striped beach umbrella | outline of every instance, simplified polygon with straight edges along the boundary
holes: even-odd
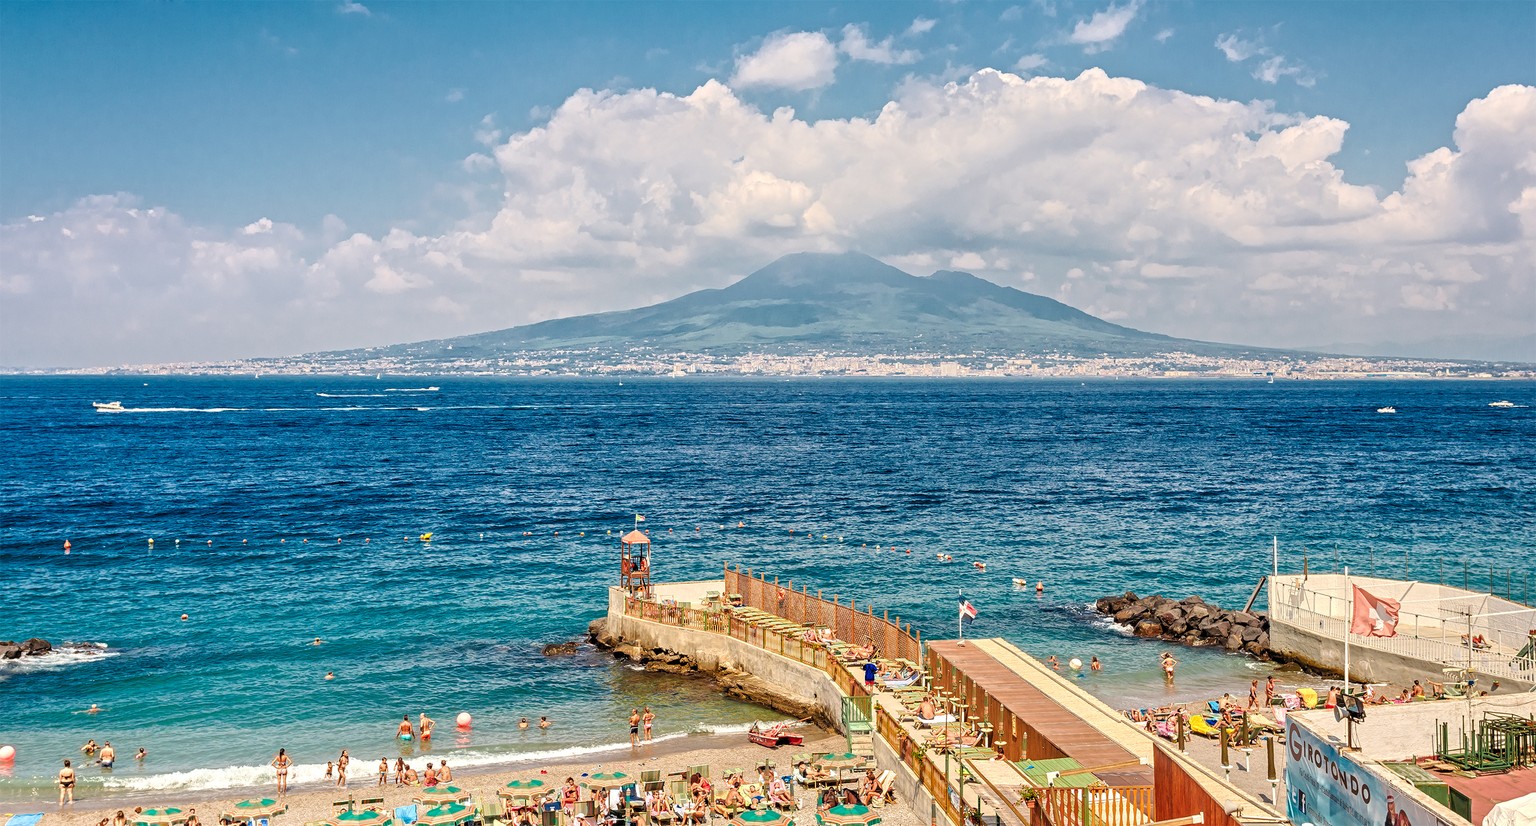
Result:
[[[365,810],[347,810],[328,818],[324,822],[330,826],[388,826],[394,822],[391,817],[375,810],[367,809]]]
[[[429,809],[419,816],[418,823],[424,826],[453,826],[471,818],[474,810],[467,806],[456,802],[452,802]]]
[[[856,768],[863,765],[866,761],[864,757],[851,753],[843,753],[839,754],[832,754],[822,757],[819,762],[825,768],[841,769],[846,768]]]
[[[872,826],[881,823],[881,818],[868,807],[863,805],[839,805],[817,815],[817,822],[823,826]]]
[[[461,802],[467,800],[471,797],[471,793],[456,786],[450,785],[446,786],[440,785],[439,786],[427,787],[423,789],[416,799],[425,804],[434,805],[453,802]]]
[[[611,773],[599,773],[591,774],[586,780],[586,785],[591,788],[610,789],[621,787],[631,782],[630,776],[621,771]]]
[[[792,819],[786,815],[772,808],[748,809],[741,812],[730,819],[730,826],[786,826],[792,823]]]
[[[546,789],[546,783],[540,779],[535,778],[531,779],[520,779],[511,781],[498,791],[499,795],[513,801],[522,801],[526,803],[543,794]]]
[[[287,805],[269,798],[241,800],[221,813],[226,817],[237,820],[256,818],[266,818],[286,811]]]
[[[167,826],[187,820],[181,808],[170,807],[146,809],[135,817],[134,822],[138,824],[150,824],[150,826]]]

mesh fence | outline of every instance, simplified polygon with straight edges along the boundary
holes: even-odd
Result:
[[[843,605],[839,594],[828,600],[791,581],[780,582],[738,567],[725,570],[725,586],[727,594],[740,594],[743,604],[803,625],[829,628],[836,638],[857,645],[874,644],[885,657],[906,659],[915,664],[921,663],[921,636],[903,625],[899,617],[889,617],[887,612],[876,613],[872,605],[858,606],[853,598]]]

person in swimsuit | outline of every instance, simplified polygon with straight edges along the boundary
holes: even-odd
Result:
[[[60,789],[60,796],[59,801],[60,805],[74,802],[73,791],[76,781],[76,775],[70,760],[66,759],[63,763],[63,767],[58,775],[57,782]]]
[[[1256,709],[1258,705],[1258,699],[1259,687],[1258,680],[1254,679],[1251,683],[1250,690],[1248,698],[1247,709]]]
[[[413,727],[409,719],[408,715],[403,715],[402,720],[398,728],[398,737],[403,741],[409,741],[413,736]]]
[[[1165,652],[1162,656],[1161,666],[1165,674],[1165,680],[1170,683],[1174,680],[1175,669],[1177,665],[1177,661],[1172,655]]]
[[[440,783],[447,784],[452,781],[452,773],[446,761],[442,760],[439,765],[439,770],[438,777]]]
[[[641,717],[638,708],[632,708],[632,712],[629,719],[631,745],[637,745],[639,738],[639,728]]]
[[[526,730],[529,726],[529,722],[527,717],[521,717],[518,723],[518,728],[521,730]]]
[[[394,769],[395,773],[395,784],[397,787],[405,785],[405,779],[406,765],[402,758],[397,758]]]
[[[568,815],[574,815],[576,805],[579,801],[580,795],[580,789],[576,784],[573,777],[567,777],[561,793],[561,805],[564,812]]]
[[[546,729],[550,727],[551,723],[546,716],[541,716],[538,725],[542,729]]]
[[[141,746],[134,756],[135,760],[141,763],[147,758],[147,750]]]
[[[111,769],[115,761],[115,750],[109,741],[105,741],[101,750],[99,758],[96,762],[104,769]]]
[[[1091,670],[1096,672],[1102,670],[1102,664],[1098,657],[1095,654],[1091,659]]]
[[[336,785],[339,787],[345,787],[347,783],[347,771],[350,760],[349,754],[347,750],[343,749],[336,762]]]
[[[1267,677],[1264,689],[1265,695],[1265,706],[1272,706],[1276,693],[1276,684],[1274,676],[1272,674]]]
[[[377,783],[376,785],[381,787],[387,784],[389,772],[389,764],[387,758],[381,758],[378,775]]]
[[[85,745],[81,747],[80,751],[85,754],[88,758],[93,758],[100,747],[92,737]]]
[[[270,765],[275,768],[278,794],[286,793],[288,786],[288,774],[293,760],[287,755],[285,748],[280,748],[279,752]]]
[[[128,821],[124,811],[119,809],[111,822],[113,826],[128,826]]]
[[[438,785],[439,779],[433,763],[428,762],[423,775],[423,787],[434,787]]]
[[[649,742],[652,738],[652,730],[655,718],[654,712],[647,706],[643,710],[642,718],[644,734],[644,740]]]
[[[200,819],[196,816],[195,808],[189,808],[187,820],[185,822],[185,826],[202,826]]]
[[[435,725],[435,721],[428,717],[424,712],[419,715],[419,723],[418,728],[420,732],[420,737],[423,741],[431,739],[433,729]]]

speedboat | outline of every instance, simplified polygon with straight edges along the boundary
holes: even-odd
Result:
[[[95,410],[102,412],[120,412],[125,409],[120,401],[113,401],[104,403],[98,402],[93,402],[92,405]]]
[[[1513,402],[1506,400],[1496,401],[1488,404],[1489,407],[1498,408],[1512,408],[1516,406]]]
[[[1377,409],[1376,412],[1382,414],[1395,414],[1397,411],[1395,407],[1391,406],[1386,406]]]

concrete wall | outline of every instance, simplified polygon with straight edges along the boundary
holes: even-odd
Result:
[[[662,649],[688,656],[702,671],[728,667],[735,668],[764,680],[797,697],[820,706],[830,721],[842,731],[842,695],[829,675],[820,669],[759,648],[746,642],[717,633],[673,626],[625,615],[623,590],[614,586],[609,593],[608,630],[625,640],[643,648]]]
[[[1350,677],[1353,682],[1387,683],[1407,686],[1414,680],[1433,680],[1443,683],[1447,678],[1439,661],[1424,660],[1361,646],[1350,646]],[[1271,616],[1270,649],[1311,668],[1337,674],[1341,672],[1344,655],[1343,641],[1339,638],[1286,623]],[[1502,692],[1527,691],[1533,686],[1532,680],[1501,676]],[[1477,690],[1486,690],[1493,680],[1486,675],[1479,675]]]
[[[928,822],[948,826],[952,826],[952,822],[945,811],[935,803],[932,796],[922,784],[917,776],[900,758],[899,754],[881,737],[877,735],[872,738],[875,760],[879,767],[892,769],[896,775],[894,787],[900,805],[905,805],[917,815],[919,822]]]

